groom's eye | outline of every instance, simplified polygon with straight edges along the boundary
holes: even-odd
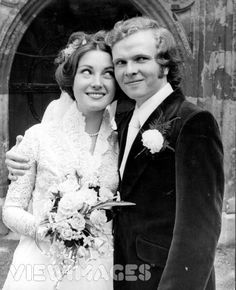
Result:
[[[121,66],[125,65],[126,63],[126,61],[124,60],[118,60],[114,62],[114,66],[117,66],[115,67],[119,66],[118,67]]]
[[[149,59],[147,57],[143,56],[139,56],[137,57],[136,57],[135,61],[139,63],[143,63],[147,61]]]

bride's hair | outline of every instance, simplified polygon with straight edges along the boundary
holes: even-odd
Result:
[[[70,37],[67,45],[64,49],[59,52],[58,56],[55,60],[57,67],[55,73],[55,77],[58,84],[61,89],[66,92],[70,95],[72,99],[75,99],[73,91],[73,85],[79,61],[83,55],[90,51],[97,50],[103,51],[109,53],[111,56],[111,48],[106,44],[105,40],[107,32],[101,30],[94,34],[87,34],[83,32],[77,32],[73,33]]]

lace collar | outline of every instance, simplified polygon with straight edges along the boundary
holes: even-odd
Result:
[[[102,155],[109,149],[110,143],[110,137],[113,131],[112,124],[112,116],[110,116],[109,110],[110,109],[106,108],[103,115],[103,119],[101,125],[97,139],[93,155],[90,154],[89,150],[91,143],[91,139],[85,131],[85,116],[78,110],[75,100],[65,114],[62,120],[62,129],[66,134],[70,142],[73,143],[74,150],[77,151],[77,154],[89,154],[94,157],[98,157]]]

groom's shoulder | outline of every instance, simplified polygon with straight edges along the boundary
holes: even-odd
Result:
[[[218,131],[218,124],[214,116],[211,112],[206,109],[199,106],[190,101],[186,100],[181,104],[181,105],[179,109],[178,116],[181,120],[179,126],[181,132],[183,132],[183,128],[186,128],[185,131],[189,131],[189,134],[193,134],[193,132],[200,132],[201,130],[202,135],[204,132],[213,131]]]
[[[179,109],[178,116],[181,117],[182,120],[186,120],[190,119],[195,116],[197,115],[201,116],[206,115],[212,115],[209,111],[197,105],[193,102],[186,99],[182,102],[182,103]]]

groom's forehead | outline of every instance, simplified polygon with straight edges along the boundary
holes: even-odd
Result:
[[[153,32],[149,30],[144,30],[146,31],[139,31],[127,36],[120,40],[115,43],[112,48],[112,53],[113,61],[116,57],[139,54],[144,53],[148,54],[151,53],[156,52],[156,41]]]

